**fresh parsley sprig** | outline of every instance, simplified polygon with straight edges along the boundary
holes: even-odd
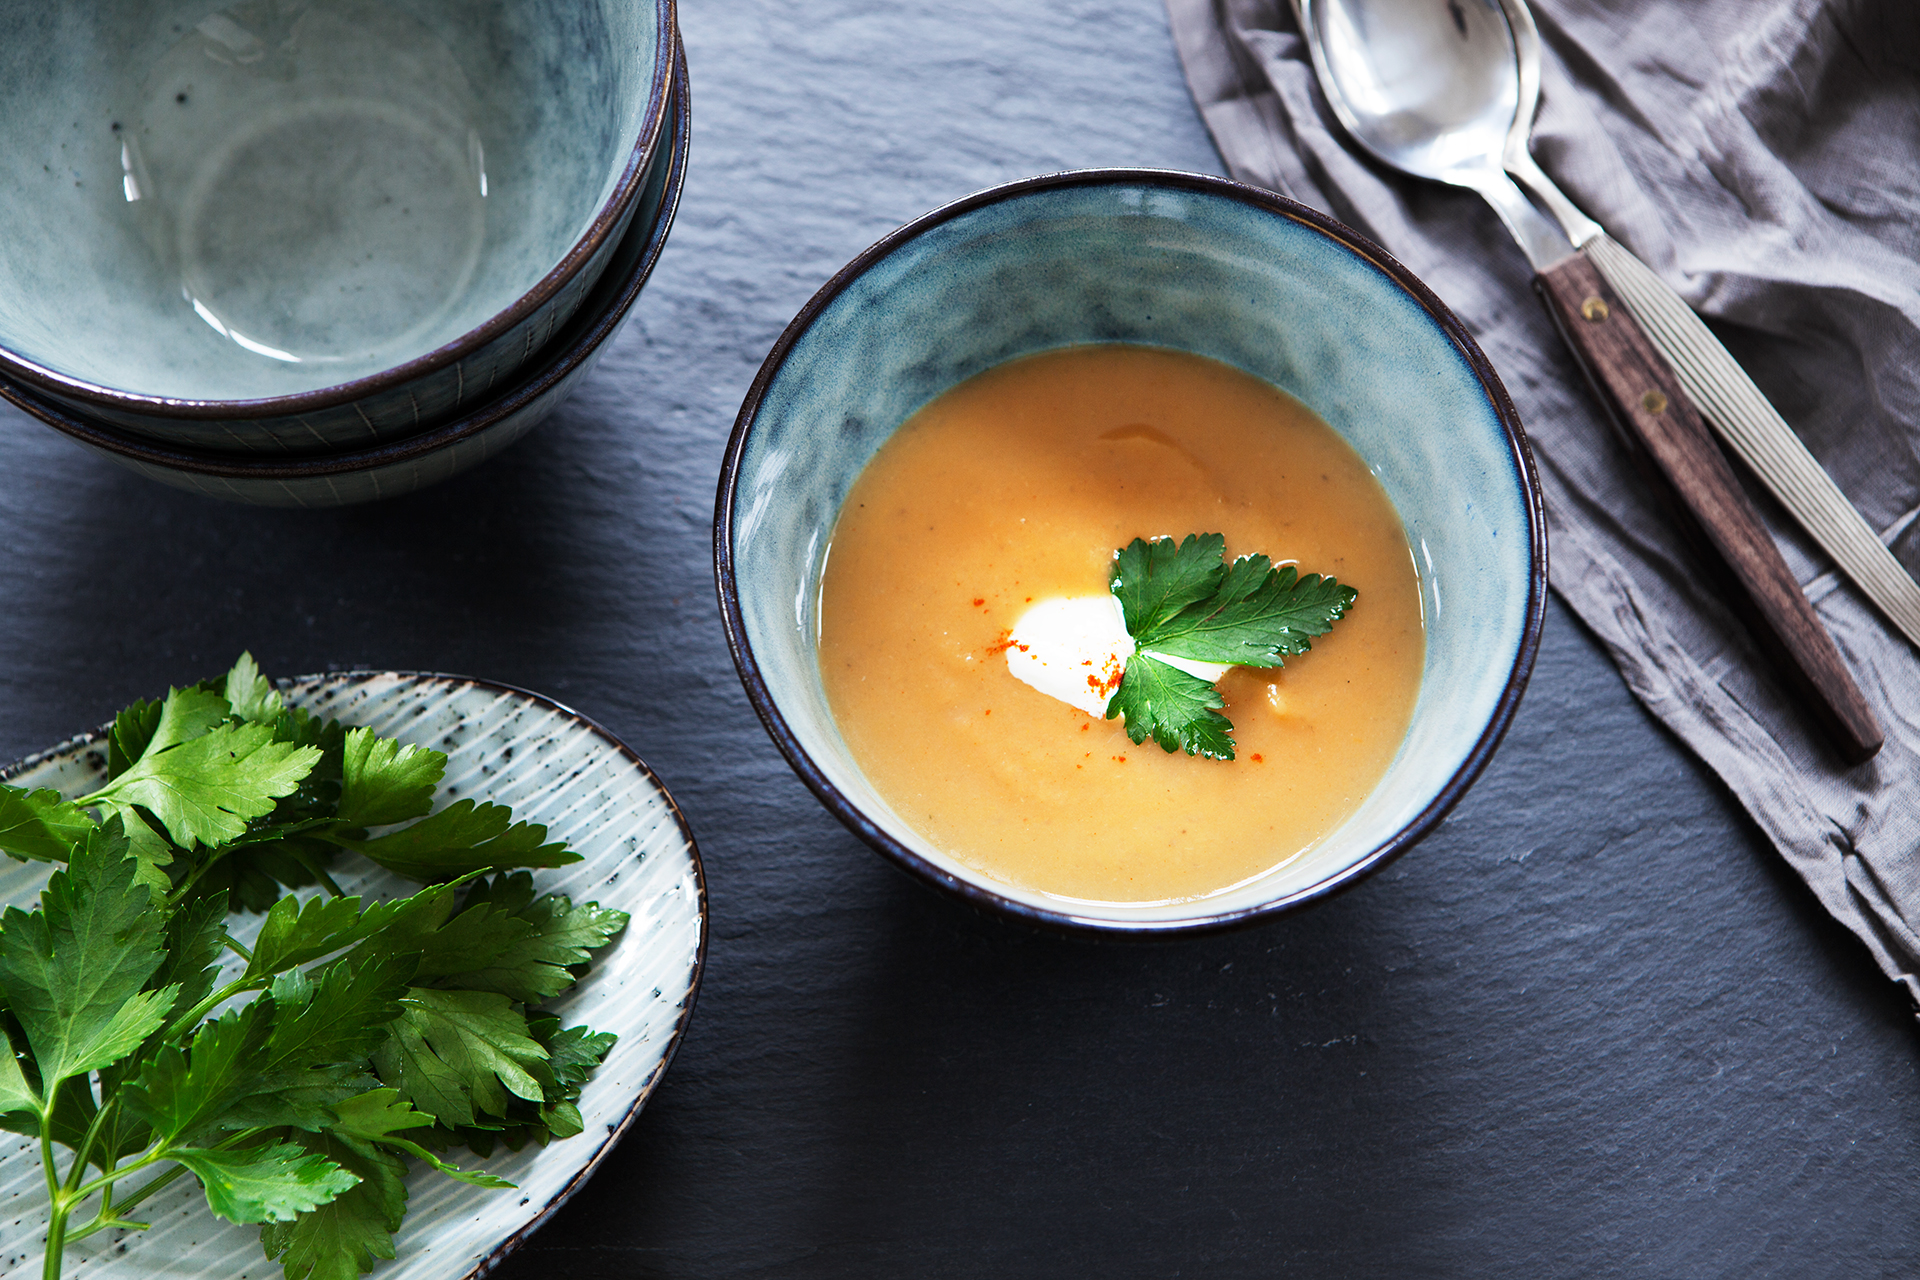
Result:
[[[1300,575],[1292,564],[1275,568],[1267,556],[1258,554],[1224,562],[1225,536],[1216,533],[1150,540],[1137,538],[1116,553],[1110,589],[1120,603],[1135,649],[1105,710],[1108,719],[1124,716],[1128,737],[1137,745],[1151,736],[1164,750],[1230,761],[1235,757],[1231,722],[1220,711],[1225,706],[1216,684],[1162,660],[1165,656],[1218,664],[1268,668],[1283,666],[1284,658],[1308,652],[1312,638],[1328,633],[1358,597],[1355,589],[1316,574]]]
[[[462,1142],[476,1153],[580,1133],[579,1090],[615,1039],[538,1012],[537,1005],[569,988],[628,922],[623,913],[536,892],[526,869],[577,861],[577,856],[501,806],[465,800],[431,810],[447,757],[291,709],[245,654],[229,674],[125,709],[107,734],[107,783],[80,799],[0,785],[0,852],[55,864],[37,908],[0,913],[0,1127],[36,1138],[51,1198],[45,1278],[58,1280],[65,1245],[107,1228],[142,1229],[132,1209],[180,1176],[196,1177],[216,1215],[263,1226],[262,1246],[292,1280],[346,1280],[388,1257],[405,1211],[408,1158],[480,1187],[511,1185],[452,1165],[436,1152]],[[341,894],[329,866],[352,852],[427,886],[407,898],[374,903]],[[251,949],[227,931],[229,905],[266,913]],[[284,889],[316,882],[329,891],[300,901]]]

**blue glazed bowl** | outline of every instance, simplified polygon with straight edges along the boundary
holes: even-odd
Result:
[[[684,56],[677,53],[665,144],[649,169],[628,232],[614,248],[607,268],[574,316],[506,387],[451,422],[393,443],[309,457],[253,460],[164,446],[79,415],[0,375],[0,397],[66,434],[88,448],[166,485],[254,506],[331,507],[399,496],[429,486],[487,460],[529,432],[564,401],[591,370],[639,295],[666,242],[685,181],[690,133],[690,100]]]
[[[1546,531],[1531,455],[1512,403],[1481,350],[1443,303],[1384,251],[1326,216],[1285,198],[1212,177],[1148,171],[1091,171],[1025,180],[964,199],[887,236],[827,282],[786,330],[761,368],[738,417],[720,477],[715,534],[717,581],[728,641],[752,703],[793,768],[829,809],[884,856],[939,890],[1025,921],[1085,932],[1151,934],[1229,927],[1294,908],[1356,882],[1428,833],[1483,769],[1513,715],[1534,661],[1545,605]],[[1217,894],[1169,905],[1089,905],[995,882],[928,843],[874,791],[847,750],[828,706],[816,656],[818,584],[840,505],[870,456],[914,411],[958,382],[1015,357],[1080,343],[1156,344],[1217,359],[1277,384],[1319,412],[1372,467],[1401,515],[1418,563],[1427,624],[1425,674],[1408,735],[1381,783],[1351,818],[1312,849],[1260,879]]]
[[[661,142],[677,40],[673,0],[191,0],[0,0],[0,219],[8,239],[0,261],[0,375],[71,412],[172,446],[277,458],[368,446],[415,434],[498,396],[583,303],[624,237]]]

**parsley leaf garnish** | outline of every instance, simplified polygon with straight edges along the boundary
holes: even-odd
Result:
[[[1150,736],[1168,753],[1183,749],[1189,754],[1232,760],[1231,722],[1220,711],[1224,704],[1216,685],[1138,651],[1127,659],[1121,683],[1109,703],[1107,718],[1123,714],[1130,739],[1138,744]]]
[[[1121,683],[1107,704],[1106,719],[1124,716],[1128,737],[1138,745],[1151,736],[1163,749],[1223,760],[1235,759],[1230,720],[1220,713],[1224,704],[1215,684],[1159,660],[1168,657],[1229,666],[1280,667],[1286,657],[1308,652],[1312,638],[1326,634],[1353,604],[1358,592],[1327,577],[1300,574],[1292,564],[1275,568],[1267,556],[1255,554],[1224,563],[1225,538],[1217,533],[1149,541],[1137,538],[1116,553],[1110,588],[1120,604],[1137,651],[1127,659]]]

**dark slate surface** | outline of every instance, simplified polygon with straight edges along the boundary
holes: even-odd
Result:
[[[1220,168],[1183,88],[1158,1],[689,0],[684,22],[694,79],[694,161],[679,224],[654,280],[603,366],[559,416],[498,462],[418,498],[338,513],[275,513],[219,506],[154,487],[1,410],[0,758],[13,758],[97,723],[126,701],[223,666],[244,646],[279,674],[355,666],[440,669],[510,681],[569,701],[635,745],[681,799],[704,851],[713,911],[710,965],[689,1037],[656,1100],[604,1170],[499,1276],[1419,1276],[1852,1277],[1911,1274],[1920,1260],[1916,1033],[1899,997],[1775,859],[1719,786],[1634,704],[1598,650],[1556,603],[1531,693],[1491,770],[1435,836],[1358,891],[1257,931],[1172,945],[1098,945],[1033,936],[966,913],[893,873],[824,814],[784,766],[748,708],[719,635],[710,570],[710,510],[721,447],[753,369],[801,301],[854,252],[899,222],[981,185],[1091,163]]]

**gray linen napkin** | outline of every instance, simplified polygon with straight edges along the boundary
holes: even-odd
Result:
[[[1840,485],[1910,568],[1920,547],[1920,89],[1920,5],[1911,0],[1537,0],[1533,8],[1547,52],[1533,154],[1575,202],[1666,278],[1708,320]],[[1479,197],[1393,174],[1348,150],[1317,88],[1288,0],[1166,0],[1173,31],[1194,97],[1234,177],[1316,205],[1374,238],[1430,284],[1474,332],[1512,394],[1535,448],[1550,521],[1552,586],[1605,644],[1637,697],[1719,774],[1829,911],[1860,937],[1885,972],[1920,998],[1920,658],[1766,497],[1759,504],[1888,736],[1875,761],[1846,770],[1810,734],[1739,622],[1701,582],[1692,557],[1640,487],[1534,295],[1526,260]]]

